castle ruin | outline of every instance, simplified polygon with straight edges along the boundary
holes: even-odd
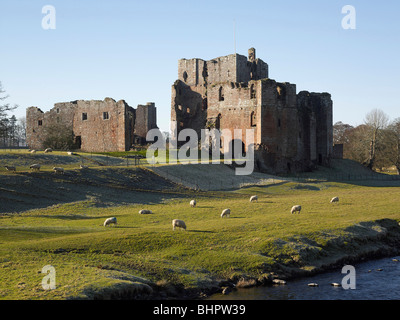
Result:
[[[104,101],[98,100],[92,100],[88,101],[82,100],[60,103],[56,103],[52,109],[47,112],[44,112],[36,107],[27,108],[26,114],[27,128],[27,143],[30,148],[39,150],[44,148],[43,142],[45,141],[48,130],[53,127],[57,128],[61,123],[64,128],[72,130],[75,144],[77,149],[88,152],[97,152],[128,151],[133,145],[146,143],[146,138],[147,132],[151,129],[157,128],[156,117],[156,108],[154,103],[148,103],[145,105],[138,105],[136,109],[132,108],[123,100],[117,102],[111,98],[105,98]]]
[[[212,127],[218,129],[242,129],[243,134],[249,129],[255,129],[255,165],[261,171],[272,173],[289,173],[309,170],[318,165],[328,165],[332,155],[333,138],[332,111],[333,103],[329,93],[312,93],[305,91],[296,93],[296,85],[286,82],[281,83],[269,78],[268,64],[256,57],[256,50],[252,47],[248,52],[248,57],[238,54],[234,54],[206,61],[201,59],[181,59],[178,63],[178,78],[172,86],[171,109],[171,123],[176,124],[176,128],[170,128],[178,133],[184,128],[193,128],[200,137],[200,130]],[[248,149],[242,138],[243,153]]]

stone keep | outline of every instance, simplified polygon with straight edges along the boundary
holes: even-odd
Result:
[[[256,167],[261,171],[272,173],[286,173],[303,171],[311,169],[318,165],[328,165],[332,155],[333,126],[332,111],[333,104],[329,93],[296,92],[296,85],[287,82],[281,83],[269,78],[268,64],[256,57],[256,49],[250,48],[247,57],[238,54],[234,54],[206,61],[201,59],[182,59],[178,61],[178,78],[172,86],[171,105],[171,125],[177,125],[171,128],[179,133],[182,129],[193,128],[200,137],[201,129],[212,127],[218,129],[241,129],[244,135],[247,129],[254,129],[255,137],[255,155]],[[243,151],[247,151],[244,136],[242,140]],[[222,144],[229,143],[233,143],[225,140]]]
[[[83,100],[61,103],[56,103],[50,111],[44,112],[36,107],[27,108],[26,114],[27,124],[27,143],[30,148],[39,150],[44,149],[43,143],[50,128],[60,128],[72,130],[77,147],[83,151],[91,152],[102,151],[100,152],[123,151],[127,151],[135,144],[145,144],[147,132],[151,129],[157,128],[156,117],[156,108],[154,103],[148,103],[145,105],[140,105],[135,109],[131,107],[123,100],[117,102],[111,98],[105,98],[104,101],[98,100],[93,100],[87,101]]]

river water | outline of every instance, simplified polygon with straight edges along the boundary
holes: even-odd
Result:
[[[355,271],[355,289],[346,289],[343,287],[334,287],[330,283],[342,283],[343,278],[349,274],[342,274],[341,269],[331,272],[300,279],[289,281],[285,285],[261,287],[245,289],[239,289],[227,295],[217,294],[213,295],[209,300],[400,300],[400,257],[391,257],[389,258],[380,259],[354,265]],[[307,285],[311,283],[317,283],[318,287],[311,287]],[[343,283],[350,283],[347,279]]]

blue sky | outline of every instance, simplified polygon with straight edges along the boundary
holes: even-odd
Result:
[[[82,99],[102,99],[109,96],[117,100],[123,99],[132,107],[149,102],[156,102],[159,128],[169,130],[171,87],[177,77],[177,61],[182,58],[198,58],[209,59],[234,53],[234,20],[236,27],[236,53],[246,55],[249,47],[256,47],[257,56],[269,64],[270,78],[283,82],[296,83],[297,91],[330,92],[334,103],[334,120],[357,125],[362,123],[366,113],[375,108],[382,109],[392,119],[400,116],[400,104],[397,96],[400,86],[400,4],[399,0],[373,1],[338,0],[266,1],[191,1],[151,0],[147,1],[57,0],[1,0],[0,7],[1,48],[0,53],[0,80],[10,97],[7,102],[21,106],[14,112],[19,117],[24,116],[26,107],[37,106],[46,111],[53,107],[54,103]],[[56,10],[56,30],[42,29],[42,8],[51,4]],[[342,8],[351,4],[356,10],[356,30],[342,29]]]

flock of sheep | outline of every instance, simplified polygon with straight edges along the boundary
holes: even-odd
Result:
[[[60,167],[53,167],[53,169],[54,173],[59,174],[64,174],[65,171],[64,168]],[[36,163],[31,165],[30,166],[31,171],[40,171],[41,165]],[[6,170],[12,172],[16,173],[16,167],[14,166],[5,165]],[[48,148],[44,150],[44,153],[48,153],[52,152],[52,148]],[[87,169],[88,167],[89,166],[81,165],[80,164],[80,169]],[[74,155],[74,153],[69,151],[68,150],[68,155]],[[31,150],[28,152],[32,153],[36,153],[36,150]]]
[[[177,219],[173,219],[172,222],[172,227],[175,232],[175,228],[180,228],[186,230],[186,225],[184,221],[182,220]],[[117,221],[116,217],[112,217],[105,220],[104,225],[105,227],[111,225],[111,224],[116,225]],[[291,214],[298,213],[300,213],[302,207],[299,205],[294,205],[291,210]],[[231,210],[228,208],[223,210],[221,214],[221,218],[228,217],[230,217]],[[144,209],[139,211],[139,214],[152,214],[152,212],[153,211]],[[259,196],[255,195],[250,197],[250,202],[256,202],[258,201],[258,197]],[[333,197],[330,202],[333,203],[339,202],[339,197]],[[191,207],[195,207],[197,203],[196,204],[196,200],[192,200],[191,199],[190,204]]]

